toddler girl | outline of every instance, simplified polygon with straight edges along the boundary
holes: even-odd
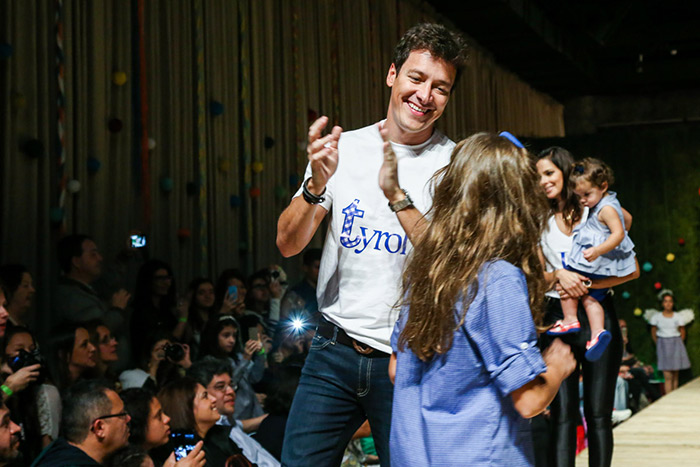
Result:
[[[562,254],[562,260],[565,268],[582,274],[591,279],[626,276],[636,271],[634,244],[627,235],[622,208],[614,192],[608,190],[614,181],[612,170],[602,161],[592,158],[587,158],[574,164],[569,179],[570,184],[584,206],[589,208],[588,219],[574,229],[572,244],[572,248],[567,259]],[[599,360],[611,339],[611,334],[603,328],[604,312],[600,302],[606,295],[608,289],[596,289],[581,298],[590,324],[591,338],[587,343],[585,356],[588,361]],[[556,322],[547,333],[551,335],[561,335],[580,331],[580,326],[577,316],[579,298],[568,298],[560,300],[564,318]]]

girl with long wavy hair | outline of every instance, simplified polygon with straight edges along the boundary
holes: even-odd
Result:
[[[546,199],[538,189],[538,180],[525,149],[512,135],[479,133],[459,143],[453,151],[450,164],[435,175],[433,206],[427,217],[427,227],[409,260],[403,279],[404,304],[391,340],[396,364],[391,440],[392,465],[531,465],[534,461],[527,419],[543,411],[554,397],[560,384],[573,370],[574,359],[567,345],[558,340],[542,356],[537,346],[536,324],[540,322],[542,297],[546,288],[538,250],[539,239],[548,211]]]

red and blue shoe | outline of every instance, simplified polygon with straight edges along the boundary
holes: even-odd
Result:
[[[586,347],[585,358],[589,361],[595,361],[599,359],[602,355],[606,349],[608,345],[611,340],[611,334],[606,330],[602,330],[590,341],[587,342]]]
[[[579,332],[580,330],[580,325],[579,320],[568,324],[564,324],[562,320],[557,320],[554,324],[550,329],[546,331],[546,335],[559,336]]]

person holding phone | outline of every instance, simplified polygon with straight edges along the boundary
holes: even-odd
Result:
[[[164,412],[160,402],[153,392],[143,389],[132,388],[121,392],[120,397],[124,404],[124,410],[131,415],[129,441],[129,447],[135,447],[147,454],[156,465],[184,467],[200,467],[206,465],[206,460],[202,441],[192,443],[191,447],[185,455],[180,457],[171,449],[160,449],[169,442],[171,432],[170,419]],[[121,453],[117,453],[114,458],[119,458]],[[115,466],[119,465],[113,460],[112,464]],[[124,453],[123,458],[129,454]]]
[[[216,400],[214,396],[209,394],[206,388],[191,378],[185,377],[167,384],[158,394],[158,399],[162,405],[163,411],[170,419],[170,425],[172,432],[169,445],[174,452],[188,451],[200,441],[204,441],[202,448],[205,453],[207,465],[218,466],[224,466],[231,456],[238,456],[250,466],[254,465],[244,456],[242,449],[229,437],[230,427],[215,425],[221,416],[216,407]]]
[[[233,419],[244,420],[261,416],[264,412],[257,398],[252,385],[258,382],[262,379],[265,369],[265,357],[263,351],[263,343],[257,339],[246,339],[242,350],[239,344],[241,333],[248,337],[248,330],[245,324],[243,328],[233,316],[227,315],[222,315],[215,321],[211,321],[205,329],[202,337],[201,356],[211,355],[215,357],[229,361],[232,367],[232,375],[233,383],[238,385],[236,406]],[[249,320],[250,316],[245,316],[241,319]]]

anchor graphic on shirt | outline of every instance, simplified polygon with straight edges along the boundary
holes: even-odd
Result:
[[[376,240],[372,249],[381,251],[381,239],[385,239],[383,244],[384,250],[391,254],[397,254],[405,255],[408,244],[407,236],[394,233],[385,232],[374,229],[368,239],[369,228],[361,226],[359,227],[361,234],[351,238],[355,218],[364,218],[365,211],[359,209],[358,206],[361,200],[355,199],[355,200],[341,211],[345,216],[340,236],[340,242],[342,246],[349,249],[353,249],[356,254],[364,252],[373,240]]]

